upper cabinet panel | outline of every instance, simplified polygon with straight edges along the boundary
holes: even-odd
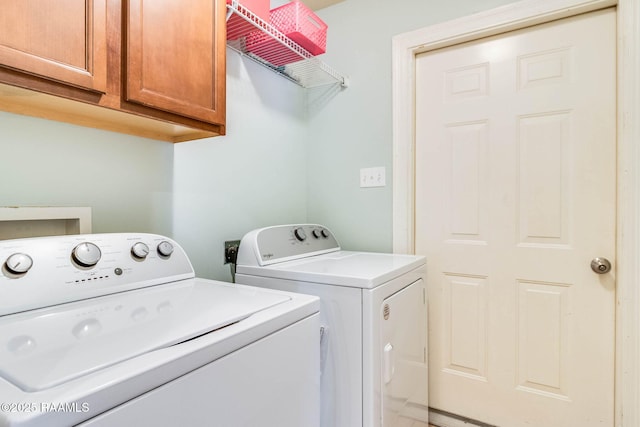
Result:
[[[225,53],[226,35],[224,22],[226,9],[224,2],[208,0],[167,0],[159,1],[129,0],[126,19],[126,100],[210,123],[224,123],[225,107],[225,82],[226,76]]]
[[[12,0],[3,2],[0,17],[0,63],[4,66],[51,80],[102,93],[106,91],[107,77],[106,0]]]
[[[225,134],[226,60],[226,1],[219,0],[3,0],[0,15],[0,110],[29,115],[172,142],[179,142]]]

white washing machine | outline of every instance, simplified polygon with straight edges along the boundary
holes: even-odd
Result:
[[[320,425],[319,300],[314,297],[195,278],[189,259],[177,243],[160,235],[127,233],[65,236],[0,241],[0,386],[0,426],[188,426],[244,426],[295,427]]]
[[[238,253],[235,279],[237,283],[319,296],[322,300],[320,312],[322,333],[321,425],[328,427],[382,426],[405,425],[413,418],[427,421],[426,302],[424,257],[418,256],[342,251],[332,233],[325,226],[305,224],[268,227],[252,231],[242,238]]]

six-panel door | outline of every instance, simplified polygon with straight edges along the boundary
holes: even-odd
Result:
[[[416,253],[427,256],[427,278],[429,294],[430,406],[442,410],[503,427],[545,427],[612,426],[614,413],[615,253],[616,220],[616,11],[604,10],[427,53],[417,58],[416,128]],[[606,274],[595,274],[590,263],[597,256],[611,260],[614,270]]]

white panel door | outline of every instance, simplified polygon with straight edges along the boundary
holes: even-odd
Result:
[[[616,60],[615,10],[596,12],[423,54],[416,61],[416,253],[427,255],[427,283],[429,295],[429,406],[502,427],[571,427],[614,426],[614,334],[615,296],[614,272],[598,275],[589,268],[592,258],[605,257],[615,265],[616,146],[615,121]]]

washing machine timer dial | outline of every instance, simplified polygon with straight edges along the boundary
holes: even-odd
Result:
[[[27,273],[33,265],[33,261],[31,257],[24,253],[15,253],[10,255],[5,262],[4,266],[7,271],[13,274],[20,275]]]

